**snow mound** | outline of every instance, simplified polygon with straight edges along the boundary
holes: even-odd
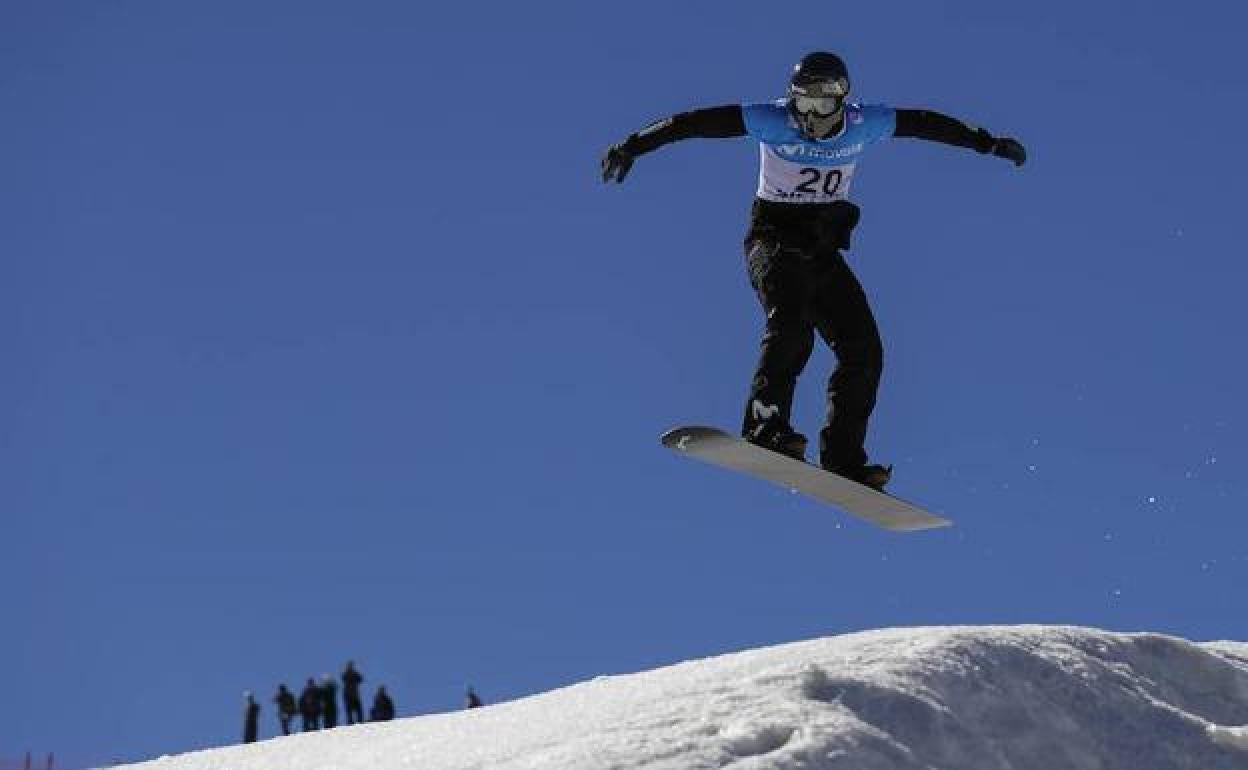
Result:
[[[1128,768],[1135,770],[1243,770],[1248,767],[1248,644],[1229,642],[1198,644],[1158,634],[1123,634],[1071,627],[1023,626],[914,628],[866,632],[732,654],[630,675],[604,677],[551,692],[477,710],[358,726],[161,759],[131,767],[149,770],[406,770],[411,769],[546,770],[738,768],[742,770],[1028,770]]]

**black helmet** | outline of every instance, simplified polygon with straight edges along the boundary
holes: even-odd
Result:
[[[844,103],[850,93],[850,82],[847,67],[839,56],[826,52],[813,52],[805,56],[794,68],[788,89],[789,109],[805,135],[813,139],[825,138],[838,129],[842,123]]]

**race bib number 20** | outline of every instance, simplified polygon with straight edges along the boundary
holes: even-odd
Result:
[[[804,196],[813,196],[821,194],[832,198],[836,197],[845,179],[845,174],[841,168],[834,168],[822,169],[815,167],[803,167],[799,172],[802,182],[795,189],[793,193]]]
[[[764,157],[760,172],[758,196],[765,199],[781,202],[812,203],[824,203],[847,198],[855,167],[853,163],[837,165],[821,165],[789,161],[769,153]]]

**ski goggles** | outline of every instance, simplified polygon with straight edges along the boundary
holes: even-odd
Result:
[[[794,109],[800,114],[814,113],[824,116],[830,116],[835,114],[842,108],[844,101],[844,96],[820,97],[815,97],[799,95],[793,95],[792,100]]]
[[[790,86],[789,93],[792,99],[794,109],[800,114],[814,113],[825,116],[830,116],[838,113],[849,93],[849,81],[843,77],[834,79],[814,79],[803,82],[795,82]]]

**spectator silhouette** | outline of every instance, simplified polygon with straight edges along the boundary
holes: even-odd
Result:
[[[284,684],[280,684],[278,692],[274,699],[277,706],[278,715],[283,735],[290,735],[291,729],[291,722],[296,712],[296,702],[292,693],[288,690]]]
[[[395,707],[393,702],[387,693],[385,686],[381,686],[377,690],[370,713],[370,720],[375,722],[392,720],[395,715]]]
[[[482,701],[471,686],[469,686],[466,695],[466,708],[470,709],[482,707],[484,705]]]
[[[245,721],[243,743],[250,743],[256,742],[258,730],[258,717],[260,708],[257,702],[255,701],[251,692],[244,693],[246,699],[245,712]]]
[[[337,686],[332,676],[326,674],[321,683],[322,717],[323,727],[329,729],[337,726]]]
[[[359,688],[364,678],[354,667],[354,661],[348,661],[346,668],[342,674],[343,692],[346,716],[346,723],[349,725],[364,721],[362,705]]]
[[[321,710],[321,693],[313,679],[309,677],[299,699],[299,708],[303,722],[303,732],[318,730]]]

